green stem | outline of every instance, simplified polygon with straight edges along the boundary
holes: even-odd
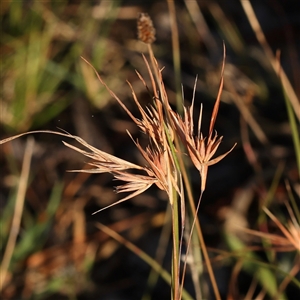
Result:
[[[179,286],[180,288],[179,281],[179,263],[180,259],[179,246],[179,214],[178,203],[177,194],[175,190],[176,189],[173,189],[172,202],[172,207],[171,205],[172,211],[172,236],[173,240],[172,267],[172,299],[177,300],[179,300],[179,290],[180,292]]]

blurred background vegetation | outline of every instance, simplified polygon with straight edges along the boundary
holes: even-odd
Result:
[[[240,1],[186,1],[175,1],[181,56],[181,78],[186,104],[191,101],[195,76],[198,75],[195,106],[204,103],[203,132],[207,131],[210,115],[218,89],[224,40],[226,47],[225,85],[216,129],[224,138],[220,151],[228,150],[235,141],[239,144],[230,155],[211,169],[199,216],[211,255],[219,288],[223,298],[242,299],[251,291],[254,299],[258,294],[263,299],[276,299],[276,295],[283,295],[281,299],[294,299],[299,291],[299,249],[275,249],[272,243],[237,230],[238,226],[284,236],[278,226],[267,217],[261,207],[268,206],[286,228],[292,220],[299,233],[299,211],[299,154],[296,147],[298,127],[295,106],[291,107],[277,75],[251,27]],[[146,46],[136,39],[136,18],[139,12],[146,12],[152,17],[157,34],[153,49],[160,65],[165,67],[163,73],[171,104],[176,104],[176,86],[172,58],[173,53],[169,11],[167,1],[112,0],[108,1],[28,1],[1,1],[1,84],[0,139],[30,130],[56,130],[60,128],[80,137],[94,146],[129,161],[143,163],[126,130],[142,142],[146,141],[124,112],[98,81],[90,67],[81,60],[80,55],[89,60],[99,72],[107,84],[137,116],[126,80],[131,82],[142,105],[150,103],[151,97],[135,74],[135,68],[147,79],[147,72],[141,54],[146,52]],[[22,193],[20,186],[24,179],[24,153],[28,139],[24,137],[2,145],[0,151],[1,176],[0,205],[1,267],[7,263],[5,253],[12,252],[1,292],[4,299],[143,299],[169,299],[170,288],[160,278],[155,285],[147,284],[150,267],[123,245],[111,239],[94,225],[98,221],[109,226],[155,258],[160,234],[165,225],[166,197],[154,188],[134,199],[92,216],[93,212],[117,200],[110,174],[95,175],[65,171],[84,168],[87,159],[65,147],[61,142],[61,137],[47,134],[33,135],[34,145],[28,180]],[[299,100],[300,88],[300,12],[296,8],[298,1],[252,1],[255,13],[273,53],[279,48],[281,64]],[[21,208],[17,239],[10,249],[9,237],[17,205]],[[191,168],[190,173],[196,200],[199,195],[198,173]],[[165,268],[169,270],[169,247],[165,251]],[[247,263],[242,264],[241,249],[249,254]],[[285,204],[291,200],[295,221]],[[206,295],[210,295],[209,281],[203,284]],[[193,289],[187,278],[187,288],[192,295]]]

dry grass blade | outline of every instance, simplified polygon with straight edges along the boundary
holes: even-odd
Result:
[[[236,90],[234,81],[233,81],[228,78],[228,80],[226,80],[226,88],[232,95],[232,99],[239,110],[245,121],[247,122],[259,141],[264,145],[269,143],[268,139],[266,135],[261,127],[254,117],[250,110],[248,108],[243,98],[238,94]]]
[[[263,238],[270,241],[276,249],[276,251],[293,251],[297,250],[300,251],[300,227],[294,218],[293,212],[289,210],[290,217],[291,219],[287,221],[287,225],[285,227],[282,222],[265,207],[263,207],[264,212],[266,213],[277,226],[280,230],[284,236],[278,234],[270,233],[263,232],[237,226],[238,229],[242,231],[251,235]]]
[[[75,172],[100,173],[118,171],[129,169],[134,169],[143,170],[143,168],[137,165],[124,160],[114,156],[95,148],[91,146],[81,139],[80,140],[76,139],[79,142],[84,146],[92,150],[92,152],[88,152],[78,148],[63,141],[64,145],[94,160],[92,163],[88,164],[96,167],[95,169],[81,170],[74,170]]]
[[[255,236],[260,237],[264,239],[269,240],[274,246],[278,246],[280,247],[276,247],[276,251],[294,251],[295,249],[296,248],[292,245],[291,244],[287,238],[276,234],[267,233],[254,230],[246,228],[243,228],[237,227],[239,230],[245,233]]]
[[[205,46],[209,49],[209,53],[216,54],[216,49],[218,49],[218,47],[213,35],[210,31],[209,27],[200,9],[198,1],[194,1],[184,0],[185,6],[186,6],[189,13],[198,33],[205,44]]]
[[[19,134],[2,140],[0,140],[0,145],[16,139],[23,136],[32,134],[41,133],[47,133],[59,135],[63,136],[70,137],[70,135],[65,133],[52,131],[50,130],[38,130],[34,131],[31,131]]]
[[[106,89],[114,99],[116,99],[119,104],[126,112],[135,123],[138,121],[136,119],[119,98],[107,85],[102,79],[101,77],[93,65],[87,60],[83,57],[81,55],[81,59],[87,63],[94,71],[97,77],[100,82]]]
[[[126,173],[117,173],[113,176],[117,179],[123,180],[124,181],[128,181],[128,183],[120,186],[116,187],[116,191],[117,193],[124,192],[132,192],[131,194],[123,198],[92,213],[92,215],[96,214],[102,211],[119,204],[133,198],[134,197],[139,195],[146,191],[154,182],[155,184],[155,179],[152,179],[147,176],[138,175]]]
[[[163,140],[163,132],[162,121],[163,117],[162,114],[162,110],[158,111],[152,106],[149,107],[151,108],[147,108],[147,112],[142,108],[133,89],[132,85],[128,82],[129,85],[131,89],[133,98],[142,116],[141,120],[136,119],[135,122],[140,129],[150,138],[152,142],[154,142],[157,148],[161,147]]]
[[[14,213],[11,226],[10,232],[6,246],[3,256],[0,269],[0,292],[4,288],[8,270],[13,253],[17,239],[19,233],[22,215],[25,197],[27,187],[31,161],[34,145],[34,141],[31,137],[27,142],[26,146],[20,178],[16,199]]]
[[[270,62],[275,73],[277,73],[278,69],[278,63],[276,58],[270,46],[269,45],[258,21],[250,1],[244,1],[240,0],[241,4],[247,17],[250,24],[255,34],[265,53],[266,57]],[[287,94],[291,104],[293,106],[294,112],[300,121],[300,103],[298,98],[286,74],[283,69],[280,69],[279,77],[286,93]]]
[[[224,42],[223,44],[223,58],[222,65],[220,83],[217,98],[215,102],[211,118],[209,130],[209,136],[211,136],[214,128],[215,123],[218,113],[220,102],[222,92],[224,83],[224,70],[225,66],[226,50]]]
[[[300,236],[300,231],[299,226],[297,229],[291,222],[289,230],[279,221],[277,217],[272,214],[266,207],[262,207],[265,212],[273,221],[278,227],[285,236],[286,238],[289,242],[291,244],[299,251],[300,251],[300,242],[299,244]]]
[[[290,282],[292,277],[296,277],[299,272],[300,268],[300,262],[299,258],[300,257],[296,258],[295,263],[293,267],[290,271],[289,274],[291,276],[286,276],[286,277],[281,283],[279,287],[279,293],[283,293],[286,289],[287,286]]]
[[[145,56],[143,54],[142,56],[144,61],[147,68],[148,72],[150,78],[153,91],[156,102],[159,98],[157,91],[156,82],[155,83],[155,78],[152,72],[149,64]],[[158,69],[157,62],[154,62],[153,66],[154,70]],[[144,80],[142,80],[145,86],[147,87]],[[137,73],[138,75],[140,74],[138,73]],[[140,78],[142,77],[140,76],[139,76]]]

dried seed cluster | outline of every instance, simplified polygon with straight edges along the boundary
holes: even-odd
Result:
[[[147,13],[140,13],[137,20],[138,39],[145,43],[150,44],[154,42],[156,38],[155,37],[155,29],[153,25],[153,23],[150,17]]]
[[[214,130],[214,126],[218,111],[224,81],[223,77],[225,62],[225,47],[219,91],[211,117],[208,135],[204,137],[201,131],[202,113],[202,105],[200,110],[197,129],[194,130],[193,114],[196,86],[196,80],[191,107],[184,106],[184,116],[180,115],[171,108],[163,80],[162,72],[154,56],[153,52],[149,50],[151,61],[151,67],[145,56],[143,57],[151,82],[154,98],[154,103],[145,109],[140,104],[132,85],[128,82],[135,103],[140,113],[141,117],[137,119],[112,90],[104,82],[97,71],[88,61],[83,58],[94,70],[99,80],[111,95],[127,113],[133,121],[149,138],[149,145],[144,149],[137,140],[133,142],[146,162],[146,166],[142,166],[131,163],[100,150],[90,145],[79,137],[64,133],[52,132],[74,139],[86,148],[86,151],[64,142],[65,145],[92,159],[89,164],[94,168],[80,171],[87,173],[100,173],[109,172],[117,179],[125,183],[115,188],[118,193],[130,193],[120,200],[101,209],[97,212],[132,198],[142,193],[154,184],[168,194],[171,205],[172,205],[174,191],[182,198],[182,184],[180,172],[176,162],[177,161],[176,146],[173,142],[176,135],[185,147],[193,163],[198,170],[201,178],[201,194],[205,190],[208,168],[221,160],[232,151],[235,145],[228,152],[213,158],[222,140],[222,136],[218,136]],[[155,30],[148,14],[141,13],[138,19],[138,31],[140,40],[146,43],[152,43],[155,39]],[[138,77],[149,91],[149,89],[143,77],[137,72]],[[11,139],[7,139],[0,142],[1,144]],[[161,97],[157,94],[159,89]],[[37,131],[41,132],[50,132],[52,131]],[[144,174],[140,175],[141,170]]]

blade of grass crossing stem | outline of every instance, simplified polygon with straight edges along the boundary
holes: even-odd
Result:
[[[117,241],[123,245],[134,253],[150,266],[162,277],[166,283],[170,285],[171,283],[171,275],[167,271],[163,269],[161,265],[159,264],[152,258],[146,253],[142,250],[129,241],[124,238],[116,232],[112,230],[108,227],[100,223],[97,223],[96,226],[98,228]],[[193,298],[185,289],[182,294],[182,298],[185,300],[192,300]]]

